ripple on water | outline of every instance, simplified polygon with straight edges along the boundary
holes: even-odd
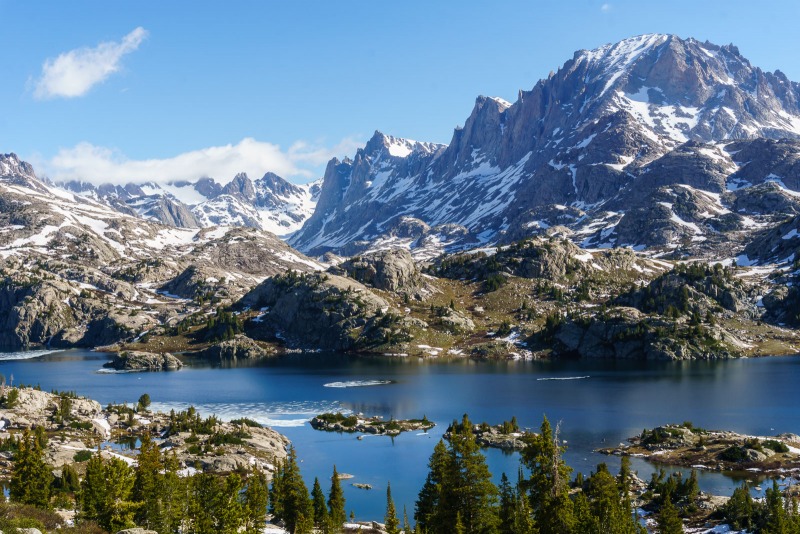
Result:
[[[335,388],[343,388],[362,387],[386,385],[396,383],[392,380],[354,380],[352,381],[343,381],[331,382],[324,384],[324,387]]]
[[[576,380],[587,379],[591,376],[573,376],[571,377],[545,377],[535,379],[538,381],[559,381]]]

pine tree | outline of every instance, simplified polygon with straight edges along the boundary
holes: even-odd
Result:
[[[387,501],[385,519],[385,529],[388,534],[399,534],[399,522],[397,517],[395,505],[392,497],[390,484],[387,484]]]
[[[105,492],[105,471],[102,458],[99,452],[91,456],[87,463],[85,476],[81,484],[81,489],[79,497],[80,509],[80,518],[91,521],[98,521],[106,501]]]
[[[141,439],[140,451],[138,456],[132,495],[132,501],[143,503],[136,512],[135,519],[136,523],[149,529],[163,528],[162,522],[163,511],[161,489],[163,488],[161,471],[163,469],[160,452],[158,445],[151,440],[149,433],[145,432]]]
[[[754,522],[755,504],[750,493],[749,484],[745,481],[742,486],[735,489],[730,499],[723,507],[723,513],[725,520],[733,528],[737,530],[750,530],[755,526]]]
[[[659,534],[683,534],[683,524],[677,510],[672,503],[670,497],[667,495],[661,507],[657,522]]]
[[[245,491],[244,498],[246,521],[246,532],[251,533],[262,532],[266,521],[266,515],[268,503],[268,489],[266,477],[261,471],[254,470],[247,479],[247,485]]]
[[[451,444],[454,468],[451,473],[456,476],[456,501],[461,512],[467,534],[494,532],[498,526],[497,507],[498,490],[492,481],[490,472],[472,431],[472,424],[466,414],[462,418],[461,431],[451,438]]]
[[[404,534],[409,534],[410,532],[410,523],[406,507],[404,504],[403,511],[403,517],[402,530]]]
[[[46,438],[42,432],[38,432],[32,437],[27,429],[18,445],[18,449],[15,454],[10,483],[10,497],[12,501],[42,508],[49,508],[51,486],[53,479],[51,468],[45,463],[42,441],[46,444]]]
[[[425,483],[420,491],[416,502],[414,515],[418,530],[421,529],[425,531],[434,532],[436,516],[440,504],[442,487],[448,467],[449,460],[447,450],[443,440],[440,440],[435,447],[428,464],[429,468]]]
[[[272,490],[270,495],[271,509],[275,517],[285,522],[287,530],[293,533],[299,532],[296,528],[304,529],[309,521],[313,525],[313,505],[306,486],[301,475],[294,447],[289,446],[287,457],[274,477]]]
[[[135,477],[133,470],[122,460],[118,458],[113,458],[104,465],[105,489],[105,498],[103,506],[99,513],[98,522],[102,527],[114,532],[135,526],[133,519],[137,504],[131,500],[132,493]]]
[[[514,530],[515,524],[515,516],[517,508],[516,497],[516,493],[514,489],[511,485],[505,473],[502,473],[499,489],[500,504],[498,514],[500,522],[500,534],[517,534]]]
[[[542,534],[568,534],[574,531],[574,523],[573,504],[569,497],[568,481],[571,470],[561,458],[565,448],[558,444],[558,431],[554,433],[546,416],[542,423],[539,435],[526,434],[525,439],[526,445],[521,454],[521,462],[531,471],[530,478],[524,483],[528,490],[536,524]]]
[[[162,460],[164,468],[164,473],[160,480],[163,510],[161,525],[153,530],[163,534],[171,533],[176,534],[187,531],[190,479],[178,475],[180,464],[174,451],[169,455],[164,455]]]
[[[465,415],[460,424],[454,422],[452,426],[449,448],[442,443],[437,445],[429,463],[430,469],[426,482],[419,494],[415,516],[420,527],[432,533],[450,531],[456,523],[459,515],[464,529],[467,534],[490,532],[495,532],[499,522],[497,515],[497,489],[491,480],[491,474],[476,442],[469,418]]]
[[[344,496],[336,466],[334,464],[331,480],[331,486],[328,499],[329,519],[329,529],[331,533],[337,533],[342,531],[342,526],[347,520]]]
[[[779,488],[777,480],[773,480],[773,487],[767,489],[765,503],[766,521],[760,532],[763,534],[797,534],[800,530],[800,526],[797,521],[797,518],[792,516],[785,506],[783,497]]]
[[[313,505],[314,517],[314,522],[317,528],[324,528],[327,526],[328,518],[328,512],[325,497],[318,479],[316,476],[314,482],[311,493]]]

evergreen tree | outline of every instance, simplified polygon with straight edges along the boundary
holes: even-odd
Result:
[[[672,503],[668,495],[661,507],[657,522],[659,534],[683,534],[683,523],[679,515],[677,510]]]
[[[594,532],[606,534],[636,534],[639,530],[639,526],[634,517],[629,499],[619,493],[619,487],[618,480],[611,475],[604,464],[600,464],[596,472],[588,480],[586,493],[592,526],[589,530],[585,525],[578,528],[580,532]]]
[[[499,522],[497,515],[497,489],[491,480],[491,474],[476,442],[469,419],[465,414],[460,425],[454,422],[451,426],[451,434],[449,447],[441,443],[436,447],[430,461],[430,472],[417,501],[417,510],[415,516],[419,525],[430,533],[447,532],[455,526],[458,515],[467,534],[496,532]]]
[[[98,516],[98,522],[102,527],[114,532],[135,526],[134,513],[138,506],[131,499],[135,476],[133,470],[122,460],[118,458],[113,458],[104,465],[105,489],[105,497],[103,506]]]
[[[132,501],[143,503],[136,512],[135,519],[136,523],[149,529],[163,528],[163,510],[161,489],[163,488],[161,471],[163,469],[160,452],[158,445],[151,440],[149,433],[145,432],[141,439],[140,451],[138,456],[132,495]]]
[[[526,445],[521,454],[521,461],[530,471],[530,478],[524,483],[528,489],[535,522],[541,534],[568,534],[574,531],[573,503],[569,497],[569,488],[568,483],[571,470],[561,458],[565,448],[558,444],[558,431],[554,433],[546,416],[542,423],[539,435],[526,434],[525,439]]]
[[[162,456],[164,472],[160,480],[160,491],[162,499],[161,525],[153,530],[163,534],[177,534],[188,531],[187,525],[189,500],[190,480],[185,477],[181,477],[178,473],[180,465],[174,451],[169,455]]]
[[[293,533],[302,532],[310,521],[313,529],[313,505],[299,469],[295,448],[289,445],[287,458],[273,479],[273,486],[270,501],[272,505],[271,509],[276,518],[284,521],[289,532]]]
[[[385,519],[385,529],[388,534],[399,534],[399,522],[397,517],[395,505],[392,497],[390,484],[387,484],[387,501]]]
[[[428,532],[434,532],[437,511],[439,507],[442,488],[448,466],[449,459],[444,441],[440,440],[435,447],[428,464],[429,469],[425,482],[416,502],[414,515],[418,530],[421,529]]]
[[[777,480],[773,480],[773,487],[767,489],[765,503],[766,520],[760,534],[797,534],[800,530],[800,524],[798,524],[797,517],[792,515],[785,505]]]
[[[324,528],[327,526],[328,518],[328,512],[325,497],[318,479],[316,476],[314,482],[311,493],[313,505],[314,517],[314,522],[317,528]]]
[[[266,477],[261,471],[254,470],[247,479],[247,485],[245,491],[244,498],[246,521],[246,533],[262,532],[266,521],[266,515],[268,503],[268,487]]]
[[[756,507],[751,495],[748,483],[745,481],[741,486],[735,489],[730,499],[723,507],[723,515],[726,521],[733,528],[737,530],[750,530],[754,528],[755,524],[754,520],[755,516]]]
[[[517,509],[516,496],[516,492],[510,483],[505,473],[501,474],[501,482],[499,488],[499,494],[500,502],[498,514],[500,523],[500,534],[517,534],[514,529],[515,527],[515,516]]]
[[[403,511],[403,517],[402,530],[404,534],[409,534],[410,532],[410,523],[406,507],[404,504]]]
[[[15,454],[10,483],[10,497],[12,501],[42,508],[49,508],[51,486],[53,479],[51,468],[45,463],[43,450],[47,440],[39,426],[35,435],[31,436],[29,431],[25,430],[22,438],[18,444],[18,448]]]
[[[79,497],[80,509],[80,518],[97,522],[105,504],[105,470],[102,458],[98,452],[87,461],[85,476],[81,484],[81,489]]]
[[[331,486],[328,499],[329,517],[329,531],[332,533],[337,533],[342,531],[342,526],[347,520],[345,505],[345,500],[336,466],[334,464],[331,480]]]

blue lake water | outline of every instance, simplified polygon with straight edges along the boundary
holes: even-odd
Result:
[[[384,513],[386,484],[389,480],[400,511],[405,504],[411,517],[416,496],[425,479],[429,455],[449,422],[467,412],[473,421],[497,423],[515,416],[522,427],[538,428],[544,414],[554,423],[561,421],[561,436],[567,443],[566,461],[577,471],[590,472],[600,461],[617,470],[620,459],[594,453],[593,449],[616,444],[647,427],[690,420],[697,426],[763,435],[791,432],[800,434],[800,410],[797,403],[800,380],[800,356],[711,362],[652,363],[600,361],[481,363],[468,361],[444,363],[402,359],[357,358],[340,355],[294,355],[253,367],[222,369],[199,365],[168,373],[100,373],[105,354],[76,350],[39,354],[36,358],[18,359],[21,355],[0,354],[0,374],[15,376],[15,383],[40,384],[43,389],[71,390],[102,402],[135,402],[143,392],[151,396],[154,408],[166,410],[194,405],[205,415],[216,414],[225,419],[245,416],[276,428],[294,441],[309,485],[317,475],[326,488],[333,465],[356,478],[344,482],[348,512],[352,509],[361,519],[380,519]],[[358,441],[355,435],[314,432],[305,421],[316,414],[334,409],[401,419],[426,416],[438,425],[427,433],[408,433],[395,438],[368,436]],[[518,455],[486,450],[489,467],[498,478],[504,470],[513,480],[518,466]],[[700,472],[701,490],[728,495],[739,482],[719,473]],[[637,459],[633,465],[645,479],[654,467]],[[349,486],[355,481],[374,485],[370,492]]]

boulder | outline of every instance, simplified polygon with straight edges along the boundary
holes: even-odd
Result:
[[[183,367],[183,363],[176,357],[169,353],[156,353],[133,351],[127,351],[115,354],[113,360],[103,365],[106,367],[126,371],[167,371],[178,370]]]
[[[395,249],[371,253],[351,258],[330,270],[336,274],[344,274],[368,286],[383,290],[396,292],[400,290],[417,288],[421,282],[421,274],[409,251],[405,249]]]

